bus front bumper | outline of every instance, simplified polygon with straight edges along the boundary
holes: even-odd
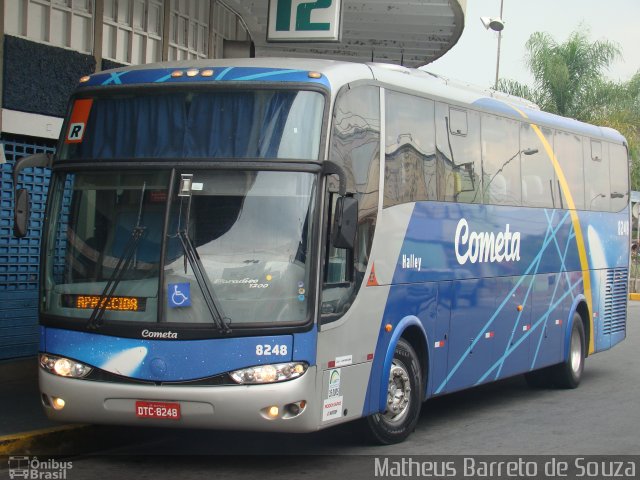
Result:
[[[59,422],[108,424],[259,431],[308,432],[317,430],[321,413],[315,398],[316,367],[311,366],[302,377],[289,381],[263,385],[211,386],[165,386],[121,384],[66,378],[51,374],[39,369],[39,381],[43,405],[48,418]],[[180,403],[180,418],[139,418],[136,413],[136,402],[147,402]],[[292,415],[290,404],[304,401],[304,406],[297,415]],[[64,399],[64,407],[60,409],[53,408],[55,398]],[[274,417],[268,414],[272,406],[278,408],[278,415]]]

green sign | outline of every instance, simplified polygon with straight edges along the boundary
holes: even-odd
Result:
[[[340,40],[341,0],[317,0],[313,1],[293,0],[270,0],[268,30],[267,40],[284,42],[313,41],[327,41],[334,42]]]

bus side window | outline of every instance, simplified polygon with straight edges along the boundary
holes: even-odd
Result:
[[[556,193],[558,185],[552,161],[545,147],[536,130],[528,123],[522,123],[520,131],[522,183],[523,206],[532,207],[559,208],[560,204]],[[548,142],[553,143],[553,131],[544,127],[538,127],[538,130]]]
[[[629,166],[627,149],[623,145],[609,144],[610,162],[611,206],[611,212],[618,212],[625,208],[629,202],[629,179],[628,174]]]
[[[484,199],[485,203],[499,205],[521,205],[521,196],[522,184],[520,166],[520,145],[519,141],[520,129],[520,123],[509,119],[492,115],[482,115],[482,154]]]
[[[556,131],[554,138],[554,151],[565,178],[568,187],[576,209],[585,209],[584,166],[580,160],[583,154],[582,138],[572,133]],[[557,182],[559,192],[560,192],[561,203],[558,207],[568,209],[569,205],[559,182]]]
[[[411,202],[437,199],[436,166],[434,128],[434,101],[393,91],[386,91],[385,107],[386,117],[385,168],[384,207]]]
[[[594,211],[610,211],[610,199],[611,193],[608,151],[608,145],[596,140],[584,139],[584,148],[585,192],[586,209]]]
[[[449,130],[451,134],[455,135],[466,136],[468,131],[467,111],[457,108],[449,107]]]
[[[482,199],[481,191],[482,173],[480,150],[480,118],[478,112],[451,107],[447,104],[437,103],[435,116],[438,189],[439,193],[438,198],[442,201],[452,202],[481,203]]]
[[[347,177],[347,192],[358,200],[358,223],[354,250],[337,249],[331,245],[331,229],[338,188],[336,178],[327,177],[327,188],[325,197],[326,207],[325,211],[326,243],[321,312],[323,322],[335,321],[349,309],[363,281],[368,265],[369,256],[375,228],[378,209],[380,162],[380,88],[372,86],[347,86],[338,95],[334,109],[330,152],[329,159],[342,167]]]

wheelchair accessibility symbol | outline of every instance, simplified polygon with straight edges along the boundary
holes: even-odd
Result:
[[[174,308],[184,307],[191,306],[190,287],[190,283],[181,283],[173,284],[169,283],[168,286],[168,297],[169,307]]]

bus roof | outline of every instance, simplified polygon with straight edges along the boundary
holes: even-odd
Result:
[[[377,81],[392,89],[396,89],[476,110],[528,121],[532,123],[618,143],[626,143],[624,137],[613,129],[591,125],[580,121],[541,111],[538,106],[524,99],[432,74],[423,70],[388,64],[365,63],[312,59],[290,58],[241,58],[237,59],[207,59],[158,63],[123,67],[94,74],[80,84],[79,88],[114,85],[155,84],[161,83],[246,82],[308,83],[322,86],[335,93],[346,84],[358,81]],[[311,76],[311,72],[318,72],[321,76]],[[200,75],[209,69],[207,76]],[[172,72],[180,72],[173,77]]]

